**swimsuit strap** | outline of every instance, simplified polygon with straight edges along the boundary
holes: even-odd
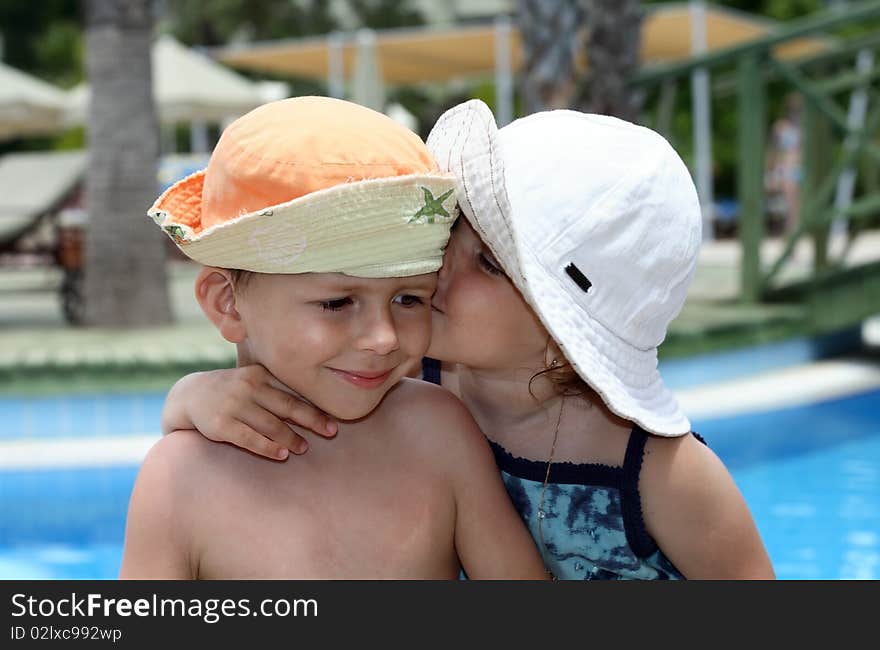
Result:
[[[441,361],[427,357],[423,357],[422,362],[422,380],[438,385],[441,385]]]
[[[649,556],[659,549],[657,544],[647,531],[643,517],[641,499],[639,489],[639,481],[646,443],[650,434],[637,425],[633,426],[627,446],[623,467],[623,476],[620,488],[622,499],[622,512],[626,536],[635,554],[639,557],[644,558]],[[707,445],[706,441],[697,432],[690,432],[702,444]]]
[[[641,499],[639,491],[639,480],[645,445],[649,434],[637,425],[634,425],[629,437],[623,465],[623,479],[620,486],[622,513],[626,536],[633,551],[638,557],[643,558],[650,556],[658,549],[657,544],[648,533],[643,518]]]

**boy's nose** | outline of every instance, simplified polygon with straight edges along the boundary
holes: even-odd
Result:
[[[397,329],[389,309],[377,309],[365,323],[358,341],[358,349],[371,351],[381,355],[389,354],[399,348],[399,341]]]

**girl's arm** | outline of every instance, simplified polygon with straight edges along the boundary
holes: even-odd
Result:
[[[446,393],[435,412],[444,414],[427,425],[424,434],[443,441],[436,451],[437,461],[445,463],[451,477],[456,504],[455,546],[462,566],[469,579],[524,579],[545,580],[549,577],[534,541],[508,496],[487,440],[470,414],[457,398]],[[445,417],[451,411],[452,419]]]
[[[260,364],[235,368],[193,373],[178,380],[169,391],[162,414],[162,429],[163,435],[175,430],[196,430],[210,440],[230,443],[270,459],[285,460],[290,452],[301,454],[308,450],[308,443],[302,434],[293,429],[292,425],[298,425],[322,436],[331,437],[337,432],[337,424],[315,407],[301,400]]]
[[[545,580],[550,579],[534,541],[520,516],[513,506],[505,489],[490,449],[483,438],[480,451],[476,444],[469,452],[470,458],[462,459],[463,471],[456,487],[456,500],[457,508],[455,542],[460,561],[469,579]]]
[[[768,554],[746,503],[728,470],[714,452],[691,435],[673,439],[650,437],[646,445],[640,483],[644,518],[648,531],[669,559],[688,579],[775,579],[775,574]]]

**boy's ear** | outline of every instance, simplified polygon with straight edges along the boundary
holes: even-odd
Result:
[[[240,313],[236,307],[236,297],[231,275],[228,270],[214,267],[204,267],[197,276],[195,282],[195,295],[203,311],[210,321],[214,324],[225,339],[232,343],[242,343],[246,337],[246,329]]]

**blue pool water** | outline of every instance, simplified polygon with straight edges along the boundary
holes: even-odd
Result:
[[[880,390],[836,400],[770,412],[694,422],[694,426],[729,467],[752,512],[780,579],[880,579],[880,417]],[[115,578],[119,568],[127,502],[138,469],[134,466],[52,470],[0,470],[0,579],[41,578]],[[157,430],[163,395],[149,394],[133,396],[0,400],[0,441],[102,435],[122,436]]]
[[[140,434],[158,431],[161,411],[166,393],[155,392],[139,394],[73,395],[20,398],[0,398],[0,442],[6,440],[60,438],[78,438],[93,436]]]

